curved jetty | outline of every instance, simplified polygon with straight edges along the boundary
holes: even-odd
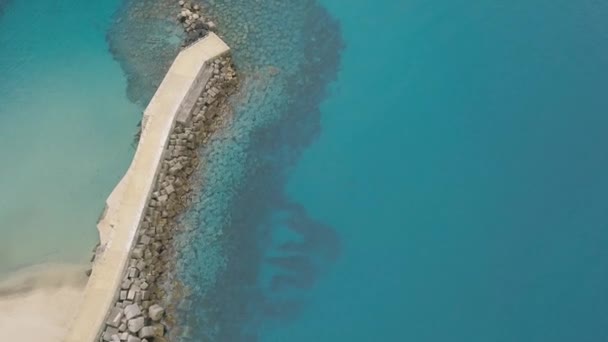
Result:
[[[153,264],[156,260],[162,260],[165,246],[160,242],[168,237],[167,221],[176,215],[186,204],[182,202],[188,191],[188,186],[185,182],[196,166],[196,147],[209,133],[197,129],[204,125],[214,124],[208,117],[216,117],[218,113],[212,113],[225,98],[222,87],[233,87],[236,82],[235,74],[228,58],[229,48],[219,37],[210,32],[207,36],[181,51],[170,68],[144,113],[140,140],[131,165],[122,179],[107,200],[105,211],[98,225],[101,243],[96,252],[92,273],[88,282],[80,310],[66,338],[66,342],[115,341],[163,341],[164,326],[160,323],[165,310],[151,300],[157,300],[153,287],[159,272]]]

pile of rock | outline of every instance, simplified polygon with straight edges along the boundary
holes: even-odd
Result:
[[[210,66],[212,75],[207,83],[204,91],[198,99],[191,118],[185,123],[177,123],[170,137],[151,198],[146,209],[146,213],[137,233],[137,241],[131,252],[128,266],[117,294],[117,301],[108,316],[100,341],[111,342],[159,342],[166,341],[166,332],[173,320],[161,305],[167,299],[166,290],[175,291],[176,284],[171,284],[166,277],[167,270],[174,266],[173,238],[177,230],[176,216],[183,212],[191,202],[193,182],[190,178],[200,163],[198,149],[207,142],[213,133],[226,125],[229,119],[230,107],[227,99],[236,89],[238,82],[230,57],[215,59]]]
[[[209,31],[215,30],[216,26],[213,22],[205,19],[202,14],[200,5],[180,0],[179,3],[182,9],[180,13],[177,16],[178,21],[182,24],[187,36],[186,38],[185,45],[188,45],[200,38],[204,37]]]
[[[134,303],[128,305],[123,309],[119,307],[114,307],[111,311],[106,323],[107,326],[102,337],[103,341],[119,342],[123,341],[132,342],[143,342],[152,339],[155,341],[163,341],[165,327],[159,321],[164,317],[164,308],[156,304],[149,307],[148,310],[142,310],[140,304]]]

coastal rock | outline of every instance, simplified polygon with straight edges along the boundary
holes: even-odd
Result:
[[[120,326],[122,318],[123,318],[123,313],[121,309],[116,307],[115,307],[111,309],[110,313],[106,322],[107,325],[112,327],[117,328]]]
[[[186,44],[190,44],[194,42],[200,37],[200,33],[196,31],[189,31],[187,35],[186,42]],[[177,172],[172,169],[170,169],[169,172],[173,173]]]
[[[143,249],[138,247],[133,249],[132,254],[133,258],[138,259],[144,258],[143,257]]]
[[[126,290],[130,289],[130,288],[133,283],[134,282],[130,279],[125,279],[121,284],[121,288],[122,290]]]
[[[137,278],[139,274],[139,270],[137,268],[133,267],[129,269],[129,278]]]
[[[118,329],[111,327],[107,327],[102,336],[103,341],[108,342],[112,342],[113,340],[113,336],[117,336],[118,338]]]
[[[187,12],[183,11],[177,15],[178,22],[184,23],[188,18],[188,16]]]
[[[155,327],[151,326],[144,326],[139,332],[139,337],[142,338],[150,338],[155,336],[156,332],[156,331]]]
[[[149,317],[154,321],[160,321],[162,318],[164,314],[165,310],[164,308],[157,304],[155,304],[151,306],[148,311],[149,313]]]
[[[229,58],[217,59],[210,65],[211,76],[202,93],[197,99],[194,119],[185,124],[179,123],[173,128],[148,205],[144,207],[145,213],[136,236],[136,244],[131,253],[118,294],[118,300],[110,313],[103,331],[107,341],[112,341],[119,337],[120,341],[143,342],[159,342],[166,341],[165,334],[176,322],[171,319],[173,312],[167,312],[162,305],[168,298],[165,288],[161,286],[169,281],[167,272],[174,264],[175,243],[174,239],[179,229],[174,218],[179,215],[196,200],[192,198],[193,192],[192,175],[196,175],[202,162],[198,154],[199,148],[207,142],[210,136],[227,124],[228,97],[239,83]],[[203,19],[191,20],[190,16],[183,21],[191,24],[190,38],[195,40],[207,33],[207,28],[216,26],[211,22],[206,23]],[[166,326],[160,323],[165,316],[167,320]],[[185,9],[190,7],[184,2]],[[190,13],[184,9],[183,14]]]
[[[133,333],[137,333],[138,332],[144,327],[145,323],[144,317],[137,317],[139,318],[135,318],[128,321],[128,330]]]
[[[157,323],[152,326],[153,327],[155,331],[154,333],[156,337],[160,337],[164,336],[164,333],[165,329],[163,325],[159,323]]]
[[[142,313],[140,306],[137,304],[132,304],[125,307],[124,311],[126,319],[129,320],[131,319],[139,316],[143,314]]]
[[[128,292],[127,296],[127,300],[132,301],[134,301],[139,290],[139,288],[135,286],[133,286]]]
[[[126,341],[129,342],[141,342],[141,339],[135,336],[131,335],[129,335]]]

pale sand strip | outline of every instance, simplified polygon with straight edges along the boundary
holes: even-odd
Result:
[[[0,283],[0,329],[2,341],[33,341],[60,342],[66,335],[69,322],[75,317],[75,312],[72,308],[77,307],[82,299],[83,291],[87,281],[85,274],[86,265],[45,264],[27,268],[11,275],[9,279]]]
[[[66,338],[65,342],[91,342],[95,340],[110,308],[116,299],[116,293],[124,272],[132,245],[151,194],[163,155],[177,116],[180,111],[188,110],[189,106],[193,103],[191,97],[199,95],[205,84],[200,80],[206,76],[204,71],[206,63],[228,52],[229,48],[222,40],[213,33],[183,51],[176,58],[144,113],[141,138],[132,162],[127,172],[107,200],[105,213],[98,225],[103,253],[97,256],[92,274],[86,287],[82,304]]]

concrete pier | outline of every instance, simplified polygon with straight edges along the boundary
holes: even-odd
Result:
[[[103,325],[117,297],[121,283],[137,233],[153,190],[166,147],[176,121],[184,122],[188,120],[198,97],[208,81],[211,74],[210,65],[213,60],[229,52],[229,47],[212,32],[205,37],[179,53],[144,113],[141,138],[132,162],[127,172],[107,200],[105,211],[98,225],[101,244],[98,250],[92,273],[85,291],[83,302],[66,338],[65,342],[82,342],[97,341]]]

